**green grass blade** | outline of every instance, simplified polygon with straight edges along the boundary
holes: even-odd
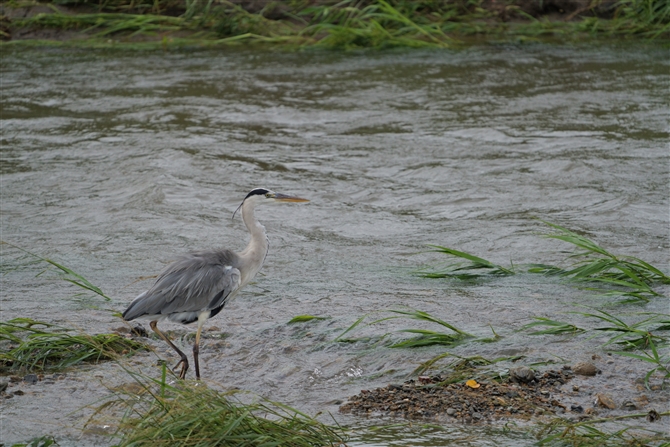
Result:
[[[310,315],[299,315],[294,317],[289,321],[286,323],[288,324],[303,323],[315,320],[325,320],[329,318],[325,317],[322,317]]]

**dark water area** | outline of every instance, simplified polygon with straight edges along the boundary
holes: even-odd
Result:
[[[269,232],[270,252],[260,275],[223,312],[208,323],[201,349],[201,373],[211,386],[240,389],[294,406],[310,414],[331,412],[342,425],[360,424],[359,418],[337,414],[339,404],[358,391],[405,380],[419,364],[443,352],[446,348],[390,349],[387,342],[408,338],[396,330],[410,328],[441,329],[403,318],[356,328],[355,337],[373,337],[370,342],[338,343],[332,341],[360,317],[383,318],[389,309],[410,308],[428,312],[476,336],[491,337],[491,327],[503,338],[492,344],[467,343],[448,350],[460,356],[524,355],[523,364],[554,362],[559,366],[596,357],[603,374],[580,384],[633,399],[642,392],[634,384],[650,368],[641,361],[606,354],[602,338],[534,336],[518,329],[539,315],[593,329],[599,322],[569,312],[585,310],[578,305],[606,308],[635,322],[641,312],[669,313],[665,296],[645,304],[623,305],[551,278],[525,274],[470,283],[418,278],[411,271],[446,259],[426,251],[426,244],[440,244],[503,264],[560,263],[570,245],[540,237],[549,230],[537,217],[581,232],[615,253],[635,256],[669,270],[669,195],[668,105],[670,101],[670,61],[664,48],[607,47],[501,46],[452,51],[404,51],[381,53],[280,53],[240,50],[153,52],[116,52],[36,49],[4,50],[1,72],[2,116],[1,204],[2,240],[66,265],[103,289],[112,301],[93,297],[49,273],[37,276],[45,267],[12,246],[2,245],[2,321],[22,317],[58,323],[90,333],[107,332],[124,324],[111,312],[119,312],[151,283],[150,277],[181,252],[212,247],[245,248],[247,233],[241,219],[230,216],[250,189],[261,186],[311,199],[311,203],[262,208],[256,214]],[[67,381],[30,387],[27,394],[2,401],[2,441],[8,444],[51,433],[64,445],[110,445],[111,441],[80,429],[84,406],[109,394],[105,386],[129,381],[125,372],[112,363],[70,371]],[[360,445],[532,445],[500,431],[446,423],[447,429],[434,433],[404,432],[360,441]],[[159,374],[155,354],[133,356],[128,365],[151,375]],[[164,324],[187,349],[192,327]],[[297,325],[285,324],[296,315],[314,315],[328,318]],[[158,357],[177,362],[171,350],[156,341]],[[668,407],[665,391],[647,396],[653,401]],[[588,402],[588,393],[571,397],[577,403]]]

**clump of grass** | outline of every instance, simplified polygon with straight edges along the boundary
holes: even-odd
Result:
[[[441,366],[440,370],[452,369],[452,370],[441,383],[443,384],[456,383],[468,378],[472,378],[478,367],[494,365],[499,362],[507,361],[514,362],[524,357],[522,356],[513,356],[501,357],[493,359],[488,359],[481,356],[463,357],[448,352],[444,352],[424,362],[411,373],[409,377],[423,374],[430,369],[433,369],[441,359],[454,357],[453,361],[447,365]],[[500,376],[500,374],[495,375]]]
[[[596,287],[591,288],[610,295],[623,295],[639,300],[648,301],[650,297],[661,295],[651,287],[660,284],[670,284],[670,277],[654,266],[636,257],[612,254],[591,240],[572,231],[558,225],[542,221],[558,231],[544,236],[548,238],[560,240],[571,244],[582,251],[569,255],[568,259],[576,261],[566,268],[560,268],[555,266],[538,264],[532,266],[528,272],[566,277],[573,281],[584,283],[598,283],[611,289]]]
[[[535,335],[596,332],[611,333],[615,334],[603,346],[615,344],[623,351],[614,351],[613,353],[644,361],[655,365],[645,376],[645,384],[649,388],[649,381],[656,372],[663,374],[663,382],[670,378],[670,355],[659,353],[658,346],[667,344],[668,337],[659,334],[670,330],[670,315],[642,313],[646,317],[634,323],[627,323],[622,319],[600,309],[594,309],[594,312],[573,312],[587,317],[594,318],[607,323],[609,325],[586,330],[570,324],[551,320],[540,317],[534,317],[537,321],[523,326],[521,330],[527,329],[537,326],[548,326],[548,329],[530,333]]]
[[[223,0],[154,0],[150,2],[138,2],[134,0],[50,0],[39,4],[51,7],[53,13],[24,17],[14,16],[0,33],[6,39],[10,39],[15,29],[28,28],[76,29],[100,43],[110,41],[106,36],[125,40],[139,34],[146,38],[156,38],[160,44],[182,45],[197,43],[207,45],[226,45],[243,43],[281,44],[297,47],[315,46],[336,49],[403,47],[424,47],[443,48],[457,46],[460,40],[476,34],[498,40],[535,40],[545,37],[573,40],[606,35],[635,36],[650,39],[670,35],[670,9],[666,0],[619,0],[612,11],[598,11],[602,1],[595,0],[557,20],[548,20],[546,16],[553,11],[542,2],[506,1],[504,5],[484,0],[437,1],[433,0],[306,0],[286,2],[265,2],[262,9],[258,9],[259,2],[234,2]],[[10,1],[10,7],[30,7],[38,4],[35,0]]]
[[[585,316],[599,319],[610,324],[609,326],[595,328],[594,331],[608,332],[616,334],[606,342],[604,346],[616,344],[624,350],[615,352],[617,354],[644,361],[655,365],[645,376],[645,384],[649,389],[649,381],[655,372],[661,372],[663,376],[663,383],[670,378],[670,354],[660,355],[658,349],[658,344],[667,344],[668,337],[659,335],[659,332],[670,331],[670,316],[663,314],[652,314],[652,316],[631,324],[602,310],[596,309],[596,313],[579,313]]]
[[[103,361],[116,359],[124,355],[130,355],[139,350],[148,349],[142,343],[113,334],[99,334],[95,335],[77,334],[72,334],[73,330],[30,319],[15,319],[7,322],[0,322],[0,338],[10,347],[0,352],[0,363],[6,369],[28,371],[58,370],[84,362],[95,363]]]
[[[585,447],[621,447],[625,446],[636,447],[650,447],[667,446],[667,438],[661,426],[658,431],[633,427],[625,427],[615,432],[607,432],[596,428],[597,424],[633,419],[651,419],[670,415],[670,412],[658,413],[652,410],[648,413],[636,414],[589,420],[578,422],[557,418],[546,424],[542,424],[535,434],[538,439],[537,446],[563,446],[567,445]],[[650,417],[651,413],[655,416]]]
[[[121,447],[132,446],[258,446],[319,447],[343,445],[346,437],[342,429],[326,425],[290,407],[269,401],[247,404],[235,403],[231,395],[209,388],[202,383],[179,382],[178,386],[170,386],[163,380],[149,379],[135,375],[135,379],[145,392],[124,394],[117,392],[115,400],[106,404],[99,410],[98,415],[107,408],[120,407],[126,411],[119,425],[117,434],[122,440],[117,444]]]
[[[605,346],[612,344],[617,344],[626,348],[633,349],[643,349],[648,347],[651,342],[666,342],[668,338],[656,334],[660,331],[666,331],[670,330],[670,315],[660,314],[651,314],[652,316],[631,324],[626,323],[622,319],[600,309],[594,309],[596,313],[582,312],[574,312],[587,317],[595,318],[610,324],[611,325],[592,329],[595,331],[614,333],[616,334],[605,343]]]
[[[426,312],[415,310],[388,310],[389,313],[398,314],[374,320],[366,324],[369,326],[385,321],[400,318],[408,318],[433,323],[447,329],[452,332],[446,332],[418,329],[402,329],[397,332],[418,334],[418,336],[392,344],[390,348],[412,348],[435,345],[452,346],[468,338],[472,338],[472,335]],[[334,341],[341,342],[355,342],[361,339],[344,338],[344,336],[362,323],[369,315],[364,315],[356,320],[353,324],[339,335]],[[380,338],[386,337],[386,334]]]
[[[449,256],[465,260],[459,262],[427,268],[416,272],[417,275],[426,278],[454,278],[464,280],[469,280],[479,278],[485,276],[503,276],[514,275],[514,271],[493,263],[487,260],[468,253],[437,245],[429,245],[434,248],[433,252],[442,253]]]
[[[660,355],[653,339],[648,339],[647,343],[650,349],[639,354],[627,351],[615,352],[617,354],[640,360],[655,365],[652,369],[648,371],[644,379],[645,385],[649,390],[650,386],[649,382],[652,376],[657,372],[663,373],[663,385],[670,377],[670,354]]]
[[[449,47],[454,40],[446,35],[438,24],[429,22],[420,24],[415,21],[407,14],[400,11],[389,2],[382,0],[377,0],[361,7],[359,0],[345,0],[334,6],[323,5],[310,7],[300,12],[300,16],[310,16],[312,23],[301,31],[301,35],[318,37],[317,46],[348,49],[353,48],[401,46],[418,47]]]
[[[591,240],[561,226],[542,221],[558,231],[543,236],[567,242],[582,250],[569,256],[568,260],[575,260],[569,267],[563,268],[546,264],[531,264],[528,269],[529,273],[561,276],[580,284],[587,285],[587,289],[611,296],[625,296],[637,301],[646,301],[655,296],[662,296],[653,287],[663,284],[670,284],[670,277],[654,266],[636,257],[612,254]],[[462,259],[463,261],[425,268],[416,272],[419,276],[427,278],[450,278],[469,280],[489,276],[504,276],[516,274],[513,267],[508,269],[472,254],[433,244],[434,252],[442,253],[448,256]]]
[[[574,325],[567,323],[553,320],[543,317],[534,317],[534,322],[525,325],[519,330],[526,330],[538,326],[548,327],[546,329],[532,332],[529,335],[542,335],[575,334],[585,332],[585,330]]]
[[[12,447],[42,447],[61,446],[56,441],[53,436],[46,435],[48,436],[43,436],[31,439],[28,443],[23,443],[13,444]]]
[[[12,444],[12,447],[57,447],[61,445],[55,440],[53,436],[46,436],[41,436],[38,438],[34,438],[26,443]]]
[[[391,310],[391,312],[401,315],[400,317],[390,317],[386,319],[407,317],[411,319],[435,323],[442,327],[452,331],[452,333],[434,331],[419,329],[403,329],[398,332],[418,334],[418,336],[413,338],[396,343],[390,346],[393,348],[410,348],[437,345],[452,346],[465,339],[473,337],[472,335],[440,319],[433,316],[426,312],[415,310],[409,311],[395,310]]]

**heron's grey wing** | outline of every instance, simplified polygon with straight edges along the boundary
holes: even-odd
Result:
[[[123,315],[124,319],[129,320],[146,315],[156,316],[187,312],[199,312],[213,309],[222,305],[240,286],[241,276],[239,271],[235,266],[236,254],[226,251],[217,252],[197,252],[181,257],[165,269],[150,289],[136,298]]]

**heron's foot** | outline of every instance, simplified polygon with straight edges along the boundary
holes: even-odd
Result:
[[[187,370],[189,369],[189,365],[188,361],[186,357],[184,357],[173,367],[173,371],[176,371],[179,367],[181,364],[181,370],[179,376],[179,378],[183,380],[185,378]]]

